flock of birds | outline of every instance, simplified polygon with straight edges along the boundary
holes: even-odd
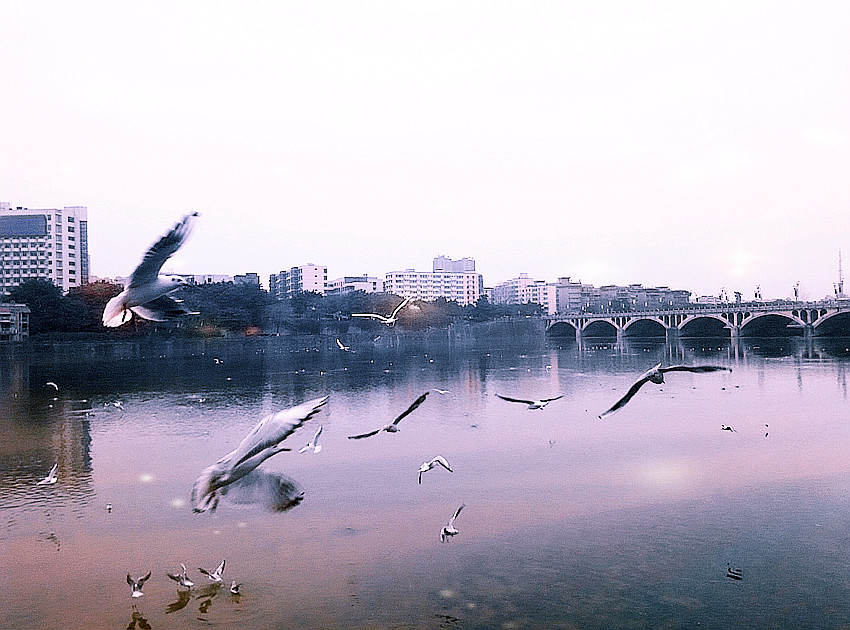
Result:
[[[202,471],[193,484],[191,498],[194,512],[214,511],[228,486],[248,475],[267,459],[281,452],[292,450],[281,443],[320,411],[330,397],[324,396],[267,416],[260,421],[234,449]],[[104,326],[115,327],[129,322],[133,315],[155,321],[164,321],[170,317],[191,314],[180,302],[166,295],[187,283],[183,276],[159,273],[163,265],[184,243],[190,234],[198,212],[183,217],[171,230],[150,247],[132,274],[126,288],[107,303],[103,315]],[[709,365],[695,366],[678,365],[665,367],[658,364],[640,376],[621,398],[599,415],[600,420],[623,408],[647,382],[662,384],[666,373],[673,372],[705,373],[731,370],[726,367]],[[377,429],[347,437],[357,441],[383,432],[392,433],[399,431],[399,423],[424,403],[430,392],[426,391],[389,423]],[[352,317],[372,319],[388,326],[395,324],[402,309],[411,302],[408,296],[388,316],[372,313],[353,313]],[[496,394],[501,400],[525,405],[530,410],[540,410],[563,395],[531,400]],[[440,542],[446,542],[459,533],[455,523],[466,503],[459,506],[439,532]],[[420,465],[417,482],[422,483],[422,475],[438,466],[454,472],[445,456],[438,455]],[[143,585],[152,575],[148,573],[135,579],[128,573],[126,579],[134,599],[143,596]],[[195,585],[189,576],[185,565],[181,563],[181,573],[166,573],[181,588],[191,589]],[[318,443],[323,430],[320,425],[310,441],[297,452],[318,454],[323,447]],[[223,584],[224,560],[213,570],[198,569],[216,585]],[[58,481],[58,462],[38,484],[51,485]],[[233,580],[229,591],[238,596],[240,586]],[[729,577],[740,579],[740,571],[729,567]],[[336,339],[339,350],[348,352],[351,348]],[[449,394],[447,390],[434,389],[441,394]],[[723,430],[736,431],[730,427],[722,425]],[[47,384],[59,390],[53,382]]]

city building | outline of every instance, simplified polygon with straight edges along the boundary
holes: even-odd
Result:
[[[0,306],[0,342],[5,341],[21,341],[29,336],[29,316],[31,311],[27,305],[19,304],[2,303]]]
[[[200,285],[227,282],[234,283],[234,277],[229,275],[215,274],[177,274],[181,275],[187,279],[189,284]]]
[[[521,273],[519,277],[495,285],[492,289],[491,299],[494,304],[537,304],[543,307],[547,314],[555,314],[557,303],[557,292],[556,285],[542,280],[534,280],[525,273]]]
[[[261,288],[260,278],[258,274],[253,272],[247,272],[247,273],[233,276],[233,280],[235,284],[246,284],[254,286]]]
[[[347,276],[330,281],[327,285],[326,290],[326,295],[344,295],[356,291],[362,291],[366,293],[384,292],[384,281],[374,277],[363,275],[361,276]]]
[[[71,206],[60,209],[29,209],[21,207],[12,208],[8,202],[0,202],[0,295],[5,294],[27,279],[43,279],[51,281],[64,292],[89,281],[89,257],[87,233],[87,207]]]
[[[440,256],[434,257],[432,270],[435,272],[449,271],[447,272],[475,272],[475,263],[474,259],[468,258],[465,257],[459,260],[453,260],[445,256]]]
[[[418,272],[412,269],[385,273],[384,291],[403,297],[411,297],[418,300],[431,301],[441,297],[451,301],[456,301],[460,306],[474,305],[483,294],[483,280],[481,275],[472,271],[460,272],[445,271],[425,272]]]
[[[555,284],[557,313],[584,312],[621,312],[643,310],[661,309],[689,305],[691,293],[685,290],[672,290],[667,287],[644,287],[640,284],[633,284],[624,286],[606,285],[600,287],[573,281],[568,277],[560,277]]]
[[[292,268],[288,271],[282,271],[278,274],[271,274],[269,280],[269,292],[278,299],[283,299],[302,292],[314,292],[324,295],[326,290],[327,282],[327,266],[320,266],[312,263]]]

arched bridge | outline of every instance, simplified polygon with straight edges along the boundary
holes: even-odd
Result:
[[[547,317],[546,331],[552,334],[563,334],[571,327],[577,338],[615,332],[618,338],[630,333],[630,329],[639,329],[644,334],[665,334],[668,338],[680,336],[707,324],[718,330],[727,330],[732,337],[755,330],[768,323],[778,323],[786,328],[798,328],[808,337],[828,331],[837,334],[850,334],[850,300],[831,300],[816,302],[796,302],[788,301],[731,303],[711,305],[695,304],[676,308],[616,313],[577,313]]]

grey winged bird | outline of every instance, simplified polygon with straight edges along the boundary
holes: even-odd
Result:
[[[318,454],[322,449],[322,445],[318,444],[319,436],[321,435],[323,428],[321,425],[317,430],[313,438],[303,447],[299,449],[298,453],[303,453],[309,450],[313,450],[314,454]]]
[[[496,396],[506,401],[526,404],[528,409],[534,410],[535,409],[543,409],[549,402],[560,399],[564,396],[562,395],[550,398],[546,398],[537,400],[530,400],[513,398],[496,394]]]
[[[134,313],[141,318],[156,321],[165,321],[168,317],[191,314],[179,301],[170,298],[167,294],[186,284],[186,279],[178,275],[160,274],[160,270],[165,262],[185,243],[192,229],[195,218],[200,215],[196,212],[185,216],[166,234],[150,247],[132,274],[128,285],[123,291],[108,302],[103,313],[103,324],[108,327],[116,327],[130,321]]]
[[[132,598],[137,598],[143,596],[142,588],[145,581],[150,578],[152,572],[148,572],[145,576],[140,577],[134,580],[128,572],[126,582],[131,586],[132,594]]]
[[[424,402],[429,393],[430,392],[426,392],[421,395],[403,412],[389,424],[385,426],[367,433],[347,437],[350,439],[359,439],[372,436],[384,431],[391,433],[399,431],[397,426],[401,420],[411,413]]]
[[[391,327],[396,323],[398,314],[411,300],[411,297],[406,297],[393,311],[389,317],[373,313],[352,313],[351,317],[361,317],[374,319]]]
[[[454,522],[462,510],[466,506],[463,503],[455,512],[453,515],[442,529],[440,535],[441,542],[447,542],[452,537],[458,534],[459,530],[454,526]]]
[[[185,565],[181,563],[182,572],[179,574],[165,573],[169,578],[177,582],[178,586],[189,588],[193,587],[194,583],[189,579]]]
[[[423,462],[419,469],[418,481],[421,485],[422,474],[430,470],[439,464],[450,472],[454,472],[444,457],[438,455],[429,461]]]
[[[35,484],[38,485],[51,485],[56,483],[58,478],[57,476],[58,472],[58,463],[56,463],[51,469],[46,477]]]
[[[191,496],[195,512],[214,511],[218,504],[221,490],[230,484],[246,476],[264,461],[277,453],[291,449],[281,446],[281,442],[305,422],[316,414],[327,401],[328,396],[305,402],[297,406],[267,416],[254,427],[235,449],[202,471],[194,483]]]
[[[202,574],[206,575],[211,581],[219,583],[223,582],[222,578],[222,574],[224,570],[226,561],[224,559],[213,572],[211,572],[203,568],[198,569]]]
[[[719,366],[706,365],[702,366],[693,366],[677,365],[662,368],[660,363],[644,373],[629,389],[623,397],[607,410],[598,416],[602,418],[612,413],[626,405],[629,401],[645,383],[652,382],[656,384],[660,384],[664,383],[664,374],[668,372],[680,371],[698,373],[704,373],[720,371],[732,371],[730,368]]]

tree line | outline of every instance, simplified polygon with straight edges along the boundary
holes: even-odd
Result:
[[[352,313],[390,314],[403,298],[392,294],[357,291],[345,295],[327,296],[312,292],[299,293],[288,299],[278,300],[256,285],[226,282],[184,286],[169,294],[197,314],[166,323],[150,322],[134,316],[130,323],[116,329],[108,329],[102,325],[102,313],[107,302],[123,290],[120,285],[102,280],[72,288],[65,295],[49,280],[29,279],[10,291],[8,301],[30,306],[30,335],[53,333],[95,333],[121,335],[147,334],[156,330],[165,330],[189,335],[256,334],[316,334],[329,329],[342,333],[352,324],[364,329],[379,328],[382,324],[366,319],[351,318]],[[506,317],[542,315],[542,307],[536,304],[494,305],[482,296],[475,305],[460,306],[457,302],[439,298],[433,301],[413,301],[399,313],[397,326],[402,329],[417,330],[446,326],[455,321],[483,322]]]

